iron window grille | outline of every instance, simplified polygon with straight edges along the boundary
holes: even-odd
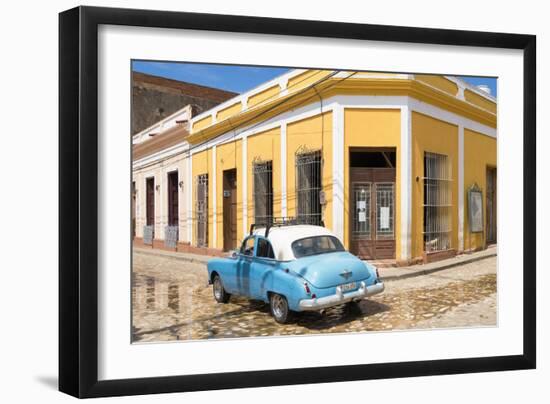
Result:
[[[272,161],[262,161],[256,158],[253,162],[253,189],[254,213],[255,223],[266,225],[273,222],[273,193],[272,170]]]
[[[451,249],[452,214],[452,182],[450,162],[448,156],[440,154],[426,152],[424,156],[424,203],[423,207],[424,215],[424,248],[425,252],[439,251]]]
[[[316,225],[322,225],[322,210],[321,206],[320,195],[322,188],[322,172],[321,168],[322,160],[320,150],[314,151],[303,151],[303,149],[297,151],[295,156],[296,166],[296,179],[295,186],[297,198],[297,219],[300,223]]]
[[[195,214],[197,226],[196,228],[197,246],[202,247],[208,247],[208,174],[201,174],[196,177],[196,204],[195,208],[196,210]]]

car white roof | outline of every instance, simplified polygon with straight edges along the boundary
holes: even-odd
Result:
[[[324,227],[311,225],[291,225],[289,226],[273,227],[269,229],[268,238],[272,245],[276,259],[283,261],[294,260],[295,258],[291,246],[292,242],[301,239],[309,237],[325,235],[335,236],[331,231]],[[254,235],[263,236],[265,235],[265,228],[259,228],[254,230]]]

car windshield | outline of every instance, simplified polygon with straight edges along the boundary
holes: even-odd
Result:
[[[335,236],[322,235],[324,236],[313,236],[297,240],[292,243],[292,249],[296,258],[326,253],[341,251],[345,250],[341,242]]]

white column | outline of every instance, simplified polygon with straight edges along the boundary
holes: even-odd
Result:
[[[401,165],[400,169],[401,177],[400,179],[401,203],[400,209],[401,213],[401,260],[409,260],[411,256],[412,202],[412,144],[411,121],[411,112],[409,104],[409,99],[407,99],[407,105],[401,106],[401,118],[400,155]]]
[[[217,197],[216,193],[217,187],[216,156],[216,144],[212,148],[212,199],[211,197],[213,207],[212,230],[213,240],[211,248],[216,248],[217,246]]]
[[[161,225],[162,219],[162,176],[159,169],[155,169],[153,173],[154,173],[154,202],[155,206],[154,221],[154,239],[156,240],[163,239],[163,226]]]
[[[243,235],[243,239],[248,233],[248,225],[247,221],[248,215],[247,208],[247,184],[248,186],[247,179],[248,168],[247,161],[247,136],[243,134],[242,143],[242,168],[241,172],[242,192],[242,217]]]
[[[344,152],[344,109],[340,104],[335,104],[333,111],[333,126],[332,130],[333,142],[333,162],[332,173],[333,181],[332,185],[333,189],[333,210],[332,214],[333,220],[333,231],[338,238],[344,240]]]
[[[142,212],[142,205],[140,197],[143,192],[141,185],[141,174],[134,171],[133,174],[133,180],[135,183],[135,201],[131,200],[135,207],[135,225],[136,237],[143,237],[142,230],[142,220],[141,216]]]
[[[280,129],[280,145],[281,177],[281,216],[286,218],[287,214],[287,127],[286,122],[282,122]]]
[[[167,222],[167,188],[166,173],[164,168],[159,168],[160,178],[160,191],[159,189],[160,197],[160,221],[159,219],[161,239],[164,240],[166,239],[165,230],[165,226]]]
[[[186,206],[185,182],[184,180],[187,169],[185,159],[177,163],[177,169],[178,177],[177,186],[178,208],[178,224],[177,222],[178,230],[178,242],[185,241],[187,233]],[[183,183],[183,186],[180,186],[180,183]]]
[[[187,165],[186,180],[184,184],[184,191],[186,192],[187,204],[187,241],[192,244],[193,215],[193,211],[194,211],[192,198],[194,185],[193,181],[192,170],[192,155],[189,151],[187,159]]]
[[[463,252],[464,249],[464,127],[461,125],[459,125],[458,130],[458,245],[458,249]]]

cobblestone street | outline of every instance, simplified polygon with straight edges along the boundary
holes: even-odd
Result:
[[[385,291],[355,305],[332,308],[322,315],[316,312],[296,313],[289,324],[281,325],[276,323],[269,314],[269,308],[266,304],[232,296],[228,304],[217,304],[212,295],[212,287],[207,284],[207,274],[205,264],[197,262],[188,262],[167,257],[134,251],[133,258],[134,269],[132,290],[133,308],[133,341],[137,342],[282,335],[295,335],[317,333],[337,333],[367,331],[484,326],[495,326],[497,314],[496,281],[496,256],[420,276],[387,282]]]

